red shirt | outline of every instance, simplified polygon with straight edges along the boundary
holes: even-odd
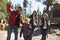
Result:
[[[16,15],[13,15],[14,11],[14,10],[11,9],[11,5],[7,4],[7,8],[6,9],[10,16],[9,17],[8,22],[10,25],[14,25],[15,23],[16,17],[19,13],[20,12],[16,11]],[[23,26],[22,18],[20,16],[20,22]]]

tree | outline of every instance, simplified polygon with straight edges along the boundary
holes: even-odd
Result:
[[[5,19],[6,19],[6,14],[5,16],[4,12],[0,12],[0,20]]]
[[[1,0],[0,3],[0,10],[1,12],[5,12],[7,1],[8,0]]]
[[[23,11],[24,15],[23,13],[23,19],[27,18],[26,17],[26,10],[28,2],[27,0],[24,0],[23,5]]]
[[[46,7],[47,5],[46,11],[48,14],[49,10],[49,6],[53,5],[52,4],[52,0],[46,0]]]
[[[26,9],[27,5],[28,1],[26,0],[24,0],[23,5]]]
[[[42,3],[47,6],[46,10],[47,14],[49,11],[49,7],[55,4],[56,2],[57,4],[57,0],[47,0]]]
[[[1,12],[6,15],[7,15],[6,8],[7,0],[0,0],[0,12]],[[1,14],[1,16],[2,16],[2,15]]]
[[[25,15],[26,13],[26,9],[28,2],[27,0],[24,0],[23,4]]]
[[[56,4],[57,2],[57,0],[53,0],[52,4]]]

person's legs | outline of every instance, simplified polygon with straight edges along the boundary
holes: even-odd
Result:
[[[11,36],[12,28],[13,27],[9,25],[8,28],[7,36],[7,40],[10,40]]]
[[[43,30],[41,31],[42,35],[42,40],[44,40],[44,31]]]
[[[46,40],[46,37],[44,33],[42,36],[42,40]]]
[[[33,35],[34,29],[32,29],[31,34],[32,35]]]
[[[14,28],[15,40],[18,40],[18,28],[19,27],[15,26],[14,26],[13,30]]]
[[[46,40],[47,30],[43,30],[42,33],[42,40]]]
[[[28,40],[28,39],[25,35],[24,40]]]
[[[33,28],[30,34],[30,40],[32,40],[33,32],[34,34],[34,30]]]
[[[30,36],[26,36],[28,37],[24,37],[24,40],[32,40]]]
[[[30,36],[29,35],[28,40],[32,40],[32,37]]]
[[[31,36],[33,36],[34,30],[34,25],[32,23],[32,27]]]

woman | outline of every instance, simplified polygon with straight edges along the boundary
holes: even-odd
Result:
[[[50,22],[48,18],[48,14],[46,13],[45,12],[42,16],[42,17],[39,23],[40,25],[42,36],[42,40],[46,40],[46,36],[50,25]]]
[[[34,30],[37,25],[37,12],[35,11],[34,10],[31,16],[29,16],[30,20],[30,24],[32,25],[32,29],[31,36],[32,34],[31,38],[33,35]]]

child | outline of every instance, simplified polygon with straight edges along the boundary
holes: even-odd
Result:
[[[39,23],[40,25],[42,36],[42,40],[46,40],[47,33],[50,25],[50,20],[48,18],[48,14],[46,13],[45,12],[42,16],[42,17]]]
[[[28,18],[26,18],[25,21],[23,29],[23,34],[24,40],[31,40],[32,38],[30,34],[31,34],[32,28],[30,24],[29,23],[30,19]]]

